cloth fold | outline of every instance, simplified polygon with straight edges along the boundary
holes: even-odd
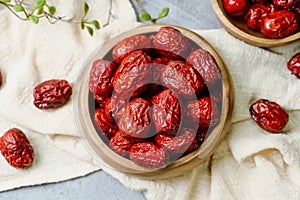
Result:
[[[77,134],[73,113],[72,99],[68,104],[58,109],[50,111],[43,111],[36,109],[33,105],[32,91],[35,85],[41,81],[53,78],[60,78],[68,80],[73,86],[84,61],[93,50],[102,43],[120,33],[138,25],[134,12],[129,1],[117,0],[113,2],[111,24],[97,32],[93,38],[81,32],[78,26],[64,23],[58,23],[54,26],[42,21],[38,26],[27,23],[21,22],[4,9],[0,9],[0,25],[1,29],[0,38],[0,67],[5,81],[0,89],[0,134],[12,127],[17,127],[25,131],[36,150],[36,159],[33,166],[25,170],[16,170],[9,166],[0,155],[0,191],[11,189],[23,186],[60,181],[84,175],[101,168],[119,180],[128,188],[143,191],[147,199],[172,199],[176,200],[187,199],[214,200],[225,199],[264,199],[297,199],[300,195],[300,123],[300,104],[299,100],[300,94],[299,80],[294,77],[287,69],[286,64],[289,58],[300,50],[300,42],[296,42],[290,45],[269,49],[263,49],[249,45],[233,37],[223,30],[201,30],[195,31],[209,41],[223,59],[232,77],[235,94],[233,123],[232,128],[225,139],[215,153],[203,163],[191,171],[175,178],[153,181],[139,179],[114,170],[109,167],[96,163],[81,144],[81,139]],[[275,101],[288,110],[290,116],[290,120],[284,134],[270,134],[259,128],[251,118],[248,109],[251,103],[261,97]],[[109,1],[102,1],[89,0],[92,9],[89,17],[98,19],[103,24],[107,19],[107,10]],[[54,1],[56,6],[64,8],[60,12],[66,11],[70,16],[75,17],[77,12],[83,12],[76,7],[84,1],[75,2],[69,1]]]
[[[52,110],[39,110],[33,104],[33,89],[38,83],[50,79],[65,79],[73,86],[77,85],[76,80],[83,63],[90,53],[102,43],[124,31],[136,26],[136,17],[130,1],[118,0],[112,2],[111,16],[109,25],[96,32],[93,38],[81,30],[78,24],[58,22],[53,26],[44,19],[37,25],[19,20],[0,4],[0,67],[3,77],[3,83],[0,89],[0,136],[6,131],[13,127],[20,128],[27,135],[35,150],[35,163],[27,169],[19,170],[12,168],[0,155],[0,191],[31,185],[61,181],[85,175],[101,168],[94,163],[93,159],[87,152],[81,143],[74,119],[73,104],[73,97],[67,104],[60,108]],[[51,1],[57,8],[57,16],[67,16],[76,20],[82,15],[84,1],[76,1],[68,0],[60,1]],[[102,26],[107,22],[108,18],[110,0],[103,0],[99,1],[89,0],[90,10],[87,16],[88,19],[97,19]]]

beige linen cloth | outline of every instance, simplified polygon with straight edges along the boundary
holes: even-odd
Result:
[[[137,25],[135,14],[128,0],[114,0],[110,25],[97,32],[93,38],[80,31],[78,26],[60,22],[53,26],[44,21],[39,25],[33,25],[19,20],[0,6],[0,67],[4,77],[4,83],[0,90],[0,135],[13,126],[21,128],[28,136],[36,151],[36,159],[32,167],[25,170],[17,170],[9,166],[0,155],[0,191],[31,185],[60,181],[84,175],[102,168],[129,188],[143,191],[146,197],[151,200],[164,199],[180,200],[184,199],[219,200],[244,199],[273,200],[300,199],[300,89],[299,80],[292,76],[286,68],[286,63],[290,57],[300,50],[300,41],[291,45],[267,50],[248,45],[232,37],[223,30],[203,30],[197,32],[209,41],[220,54],[227,66],[232,76],[235,92],[235,107],[232,128],[228,135],[213,156],[201,165],[190,172],[178,177],[159,181],[151,181],[134,178],[96,163],[82,145],[74,120],[73,101],[58,109],[46,111],[39,110],[33,106],[32,91],[35,85],[45,80],[55,78],[62,78],[68,80],[74,87],[80,70],[85,59],[101,43],[114,36]],[[290,119],[285,134],[269,134],[261,129],[251,120],[248,109],[251,103],[260,98],[266,98],[277,102],[289,111]],[[72,17],[81,16],[82,1],[53,1],[59,9],[58,14]],[[107,21],[108,0],[89,1],[91,9],[90,17],[98,19],[103,25]]]

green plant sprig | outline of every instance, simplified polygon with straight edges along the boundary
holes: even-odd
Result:
[[[4,5],[8,10],[12,12],[15,16],[24,21],[30,21],[34,24],[38,24],[40,20],[40,18],[46,18],[51,24],[55,24],[58,21],[62,21],[72,23],[80,23],[81,28],[84,29],[86,28],[88,32],[92,37],[94,33],[94,29],[100,29],[100,25],[98,21],[96,20],[92,20],[88,21],[86,18],[87,13],[88,15],[89,7],[88,5],[85,1],[84,6],[84,14],[80,22],[73,21],[72,19],[65,19],[65,17],[55,16],[56,11],[56,7],[48,4],[46,0],[36,0],[34,4],[34,7],[30,9],[26,9],[27,5],[22,1],[16,1],[13,3],[9,0],[0,0],[0,4]]]
[[[142,20],[146,21],[150,21],[154,24],[156,24],[157,21],[164,18],[168,16],[169,12],[169,8],[168,7],[162,8],[158,16],[159,17],[153,18],[148,12],[144,11],[142,13],[141,12],[139,16]]]
[[[82,30],[87,29],[88,32],[92,37],[94,33],[93,27],[98,30],[100,29],[100,25],[98,21],[96,20],[87,21],[85,18],[89,10],[89,7],[87,3],[85,1],[84,8],[84,14],[82,18],[81,17],[80,25]]]

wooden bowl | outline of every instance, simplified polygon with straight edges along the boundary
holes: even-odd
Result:
[[[237,38],[250,44],[255,46],[264,47],[272,47],[285,45],[300,39],[300,32],[298,32],[290,36],[279,39],[269,39],[264,37],[259,31],[255,31],[247,27],[243,19],[243,17],[232,17],[228,16],[223,6],[223,1],[221,0],[211,0],[211,4],[214,11],[217,17],[225,29],[231,34]]]
[[[93,124],[92,117],[90,116],[91,108],[89,105],[89,74],[93,60],[103,58],[119,41],[130,36],[140,34],[146,34],[156,32],[163,26],[170,26],[168,25],[145,25],[128,31],[120,35],[97,48],[83,65],[83,70],[78,79],[75,97],[76,98],[74,106],[76,119],[80,133],[85,145],[98,162],[105,166],[137,177],[141,177],[147,179],[161,179],[176,176],[188,171],[197,166],[211,156],[225,136],[228,132],[231,124],[231,120],[233,104],[233,91],[229,74],[220,56],[210,44],[204,39],[202,37],[191,31],[180,27],[172,26],[178,30],[183,34],[202,48],[210,52],[214,57],[219,67],[222,79],[222,89],[223,91],[221,116],[218,124],[211,132],[199,148],[185,156],[180,158],[164,168],[160,169],[149,169],[138,166],[128,159],[124,158],[113,151],[107,146],[99,136],[96,129]]]

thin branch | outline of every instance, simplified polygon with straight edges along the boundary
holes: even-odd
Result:
[[[46,17],[46,18],[49,22],[51,24],[55,24],[56,22],[61,20],[62,22],[62,18],[61,17],[57,17],[53,18],[52,16],[45,13],[42,17]],[[52,20],[55,19],[54,21]]]
[[[21,20],[25,21],[29,21],[28,20],[27,18],[23,18],[21,17],[17,14],[16,14],[9,4],[4,3],[0,1],[0,4],[4,5],[4,6],[10,10],[15,16]]]
[[[84,15],[81,19],[81,21],[75,21],[73,20],[74,18],[65,19],[65,17],[58,16],[54,16],[55,11],[56,7],[52,6],[49,6],[46,2],[38,8],[32,8],[32,5],[31,5],[24,3],[24,0],[14,0],[15,5],[10,3],[4,2],[0,0],[0,4],[4,5],[10,12],[18,18],[23,21],[31,21],[36,24],[38,23],[40,18],[46,18],[50,24],[54,24],[59,21],[75,24],[80,24],[81,28],[83,29],[86,27],[90,35],[93,36],[93,28],[98,29],[100,29],[99,22],[96,20],[87,21],[87,19],[85,19],[86,13],[87,15],[88,10],[84,10]],[[109,12],[107,17],[107,21],[104,25],[103,27],[108,25],[111,19],[112,13],[112,0],[109,0],[110,5],[109,6]],[[22,17],[18,12],[19,12],[24,14],[26,18]],[[49,12],[44,11],[45,7],[47,7],[49,11]],[[36,11],[38,10],[37,14],[35,16],[35,11]],[[41,13],[40,14],[40,9],[43,9]],[[87,26],[87,24],[91,25],[93,26]],[[87,5],[86,1],[84,5]],[[17,10],[14,9],[16,8]]]
[[[49,13],[44,11],[44,15],[40,16],[42,17],[46,17],[51,24],[55,24],[58,20],[59,21],[70,23],[78,24],[80,22],[74,21],[71,20],[73,19],[65,19],[64,20],[65,16],[61,17],[62,16],[54,16]]]

